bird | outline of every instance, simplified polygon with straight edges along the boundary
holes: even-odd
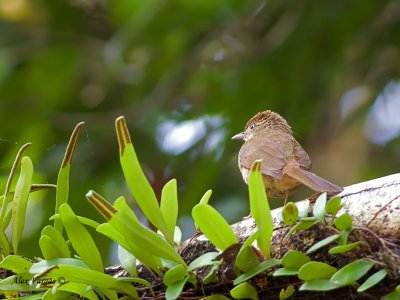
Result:
[[[266,110],[258,113],[249,120],[246,125],[243,132],[237,134],[232,137],[233,140],[243,140],[244,142],[238,154],[238,165],[244,181],[247,185],[250,170],[254,161],[261,160],[260,172],[261,171],[267,195],[270,198],[284,198],[284,204],[286,204],[288,197],[302,184],[317,192],[326,192],[331,195],[340,193],[343,188],[326,180],[311,172],[311,159],[307,153],[294,137],[291,127],[283,117],[277,113],[270,110]]]

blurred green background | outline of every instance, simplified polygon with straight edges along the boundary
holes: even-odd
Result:
[[[232,223],[248,214],[247,190],[237,167],[237,154],[241,143],[229,140],[232,135],[242,130],[247,120],[258,111],[269,109],[279,112],[292,126],[296,137],[309,153],[316,173],[342,186],[398,172],[400,165],[400,84],[399,80],[400,62],[400,1],[296,1],[150,0],[64,0],[0,0],[0,188],[4,189],[7,176],[19,147],[26,142],[34,143],[26,153],[33,158],[36,170],[35,183],[55,183],[58,171],[70,133],[79,121],[86,121],[72,166],[70,201],[76,213],[102,221],[101,217],[87,202],[84,195],[90,189],[94,189],[112,201],[121,195],[126,195],[135,207],[120,170],[114,126],[114,119],[122,114],[126,117],[139,158],[157,194],[169,179],[177,178],[179,187],[180,223],[186,238],[194,231],[189,212],[208,188],[214,191],[210,202]],[[48,223],[54,209],[55,193],[51,191],[31,194],[23,254],[27,256],[40,255],[37,243],[41,228]],[[296,201],[313,193],[304,188],[290,198]],[[103,250],[111,249],[106,239],[94,233]],[[116,261],[104,254],[104,259],[111,263]],[[272,206],[278,206],[280,201],[272,200]]]

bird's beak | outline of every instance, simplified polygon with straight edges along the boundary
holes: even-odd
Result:
[[[239,133],[235,135],[230,139],[234,140],[243,140],[244,136],[244,132],[240,132],[242,133]]]

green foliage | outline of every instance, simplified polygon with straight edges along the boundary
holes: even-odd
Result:
[[[372,261],[361,259],[348,264],[339,269],[319,261],[312,261],[308,255],[337,241],[339,245],[329,248],[329,254],[333,255],[350,251],[364,242],[358,241],[347,243],[352,230],[352,217],[346,213],[336,216],[342,206],[338,197],[327,201],[325,192],[319,196],[314,206],[312,216],[307,216],[308,204],[299,211],[297,204],[289,203],[283,208],[282,217],[284,224],[291,227],[285,239],[298,230],[306,230],[318,223],[337,232],[312,245],[305,253],[291,249],[280,259],[270,259],[270,245],[273,228],[272,218],[260,171],[260,161],[254,162],[249,177],[249,188],[250,208],[258,229],[241,244],[226,220],[208,203],[212,191],[207,191],[192,211],[194,223],[216,247],[225,252],[221,254],[214,252],[205,253],[187,265],[174,246],[180,245],[182,233],[176,225],[178,211],[177,180],[170,180],[163,188],[159,206],[154,193],[139,164],[124,119],[119,117],[116,124],[121,163],[126,179],[145,216],[159,229],[157,233],[143,226],[122,195],[111,203],[94,191],[89,191],[86,196],[88,200],[104,218],[105,222],[101,224],[89,218],[76,215],[68,203],[70,165],[82,122],[74,129],[59,175],[56,197],[56,213],[49,219],[54,220],[54,226],[48,225],[43,228],[39,242],[43,257],[39,262],[33,262],[16,255],[9,255],[9,243],[3,231],[0,237],[4,259],[0,263],[1,268],[15,273],[0,282],[0,291],[17,293],[36,292],[32,299],[68,299],[73,294],[94,300],[99,298],[118,299],[118,293],[139,300],[139,295],[133,283],[143,285],[153,294],[151,284],[138,276],[136,265],[137,260],[150,270],[163,278],[166,299],[178,299],[188,283],[196,288],[198,280],[196,273],[199,268],[210,267],[202,282],[203,286],[216,281],[219,267],[230,260],[225,255],[235,255],[231,268],[238,276],[233,282],[234,287],[229,293],[236,299],[258,299],[257,289],[248,281],[265,271],[275,276],[296,276],[303,282],[299,291],[327,291],[351,285],[359,285],[358,292],[363,292],[380,282],[387,274],[386,270],[379,270],[362,283],[357,282],[375,265]],[[12,221],[12,249],[16,254],[25,222],[26,206],[30,193],[36,190],[52,187],[51,185],[32,185],[33,165],[30,158],[21,154],[27,146],[23,146],[18,154],[8,179],[6,192],[2,197],[2,227]],[[117,278],[105,274],[100,252],[86,226],[90,227],[118,243],[118,257],[121,264],[133,277]],[[289,299],[295,292],[294,285],[280,291],[279,299]],[[10,187],[18,164],[22,169],[14,189]],[[400,293],[397,288],[385,298],[392,299]],[[223,298],[223,295],[215,295],[215,299]],[[259,248],[252,247],[256,240]],[[74,253],[80,258],[71,258]],[[326,214],[329,223],[325,224]],[[62,277],[64,282],[57,282]]]
[[[256,223],[259,234],[257,238],[257,243],[263,254],[266,258],[270,258],[270,242],[272,237],[273,227],[273,222],[271,213],[260,169],[261,161],[259,160],[254,162],[251,168],[248,185],[249,185],[250,212]]]
[[[251,284],[247,282],[243,282],[235,287],[230,291],[231,296],[236,299],[251,299],[256,300],[260,299],[258,297],[257,290]]]
[[[18,252],[18,245],[21,239],[22,234],[25,224],[26,209],[32,182],[33,170],[33,165],[31,159],[26,156],[21,159],[21,172],[16,186],[12,204],[12,215],[11,219],[12,221],[12,242],[13,252],[16,253]]]
[[[223,251],[230,246],[238,242],[236,237],[232,229],[227,222],[214,208],[207,204],[203,204],[199,203],[194,207],[192,211],[192,215],[193,219],[198,227],[216,247]]]

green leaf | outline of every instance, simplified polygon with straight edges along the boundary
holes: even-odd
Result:
[[[383,300],[398,300],[400,297],[400,285],[398,285],[392,292],[386,295],[381,299]]]
[[[336,219],[334,223],[337,229],[342,230],[350,229],[352,226],[352,217],[347,213],[345,213],[343,214],[337,218]]]
[[[219,249],[223,251],[230,246],[238,242],[233,230],[228,223],[214,208],[207,204],[197,204],[192,210],[192,216],[195,222],[200,229],[203,233],[210,241],[214,245]]]
[[[163,217],[163,216],[154,192],[141,167],[134,149],[125,119],[122,116],[116,119],[116,130],[119,147],[120,161],[125,178],[129,187],[139,206],[144,214],[153,225],[163,233],[170,245],[173,244],[173,236],[168,229]]]
[[[330,249],[329,248],[329,253],[332,254],[344,253],[349,251],[353,249],[362,244],[364,243],[360,241],[358,241],[353,243],[339,246],[334,247]]]
[[[199,299],[202,300],[229,300],[231,299],[223,295],[218,294],[214,294],[214,295],[209,296]]]
[[[273,267],[282,263],[282,260],[274,259],[264,261],[251,270],[237,277],[233,282],[234,285],[237,285],[248,280],[257,275]]]
[[[337,213],[343,206],[341,204],[341,198],[339,197],[332,197],[328,202],[326,206],[325,212],[332,215],[333,218]]]
[[[11,170],[7,180],[4,195],[1,197],[4,197],[2,203],[0,215],[1,229],[1,230],[5,231],[9,224],[9,219],[7,222],[5,219],[8,203],[12,201],[12,196],[10,192],[11,186],[18,166],[22,156],[25,151],[31,144],[32,143],[25,143],[19,150],[15,159]]]
[[[368,289],[372,287],[378,283],[387,276],[387,271],[384,269],[383,269],[379,271],[370,276],[362,285],[358,287],[357,292],[363,292]]]
[[[148,268],[154,271],[158,274],[161,275],[160,269],[162,268],[161,260],[157,257],[155,257],[151,254],[145,249],[133,241],[132,240],[128,240],[117,230],[109,223],[105,223],[100,225],[97,229],[98,232],[103,234],[115,241],[120,245],[131,253],[143,264]]]
[[[123,211],[128,217],[131,222],[134,222],[139,223],[139,220],[136,215],[132,209],[128,204],[125,197],[123,196],[121,196],[115,200],[113,204],[114,208],[115,208],[120,211]]]
[[[9,270],[14,273],[19,274],[28,272],[33,263],[20,256],[14,255],[10,255],[6,257],[0,262],[0,268]]]
[[[258,296],[257,290],[249,283],[247,282],[243,282],[245,283],[242,283],[237,286],[230,291],[231,296],[236,299],[250,299],[257,300],[259,299]]]
[[[208,190],[203,196],[200,201],[199,204],[208,204],[208,202],[212,194],[212,190]]]
[[[0,246],[1,252],[3,256],[8,256],[10,253],[10,247],[8,239],[4,231],[0,230]]]
[[[244,272],[250,271],[252,269],[256,267],[260,262],[259,258],[255,252],[252,246],[244,246],[246,247],[242,247],[237,255],[235,263],[235,266],[240,270]]]
[[[319,279],[329,279],[337,270],[336,268],[329,265],[325,263],[316,261],[310,261],[302,266],[299,270],[298,274],[298,278],[304,281],[309,281]]]
[[[26,209],[32,182],[32,178],[34,170],[32,162],[29,157],[26,156],[21,159],[21,170],[20,175],[17,182],[13,199],[12,208],[12,246],[14,254],[18,253],[18,246],[22,236],[23,230],[25,226]]]
[[[339,235],[337,234],[330,236],[316,243],[307,250],[306,254],[309,254],[314,252],[320,249],[321,248],[326,246],[330,244],[339,238]]]
[[[67,283],[60,285],[57,289],[57,291],[65,291],[82,296],[86,299],[91,300],[98,300],[98,298],[96,294],[93,290],[88,290],[89,286],[85,284],[68,282]],[[43,300],[47,299],[43,298]]]
[[[290,250],[283,256],[282,260],[282,264],[285,268],[298,270],[300,267],[307,263],[311,260],[307,255],[299,251],[295,250]]]
[[[279,300],[284,300],[289,298],[293,295],[295,291],[294,286],[290,285],[285,289],[282,289],[279,294]]]
[[[94,191],[89,191],[86,196],[91,204],[97,209],[98,209],[114,228],[117,231],[119,231],[128,243],[135,243],[137,248],[139,247],[151,254],[165,259],[174,261],[185,266],[186,264],[181,257],[172,246],[161,237],[161,236],[136,222],[132,222],[124,212],[116,209],[102,197]],[[135,257],[136,257],[140,260],[138,253],[133,253]],[[132,244],[129,248],[125,248],[133,250]]]
[[[352,231],[351,227],[350,229],[343,230],[340,234],[340,239],[339,237],[338,245],[346,245],[348,240],[348,238],[350,234]]]
[[[88,266],[94,270],[101,272],[103,272],[104,269],[101,256],[99,251],[96,245],[91,236],[84,226],[80,223],[72,209],[70,207],[68,203],[63,203],[59,208],[59,212],[62,222],[62,223],[66,230],[69,239],[73,247],[77,253]]]
[[[203,282],[204,286],[205,285],[216,282],[217,280],[217,278],[216,273],[218,269],[221,264],[221,262],[217,262],[216,264],[212,265],[212,266],[208,274],[204,277]]]
[[[66,243],[60,232],[56,230],[53,226],[48,225],[41,231],[41,236],[39,240],[39,245],[41,249],[44,258],[48,260],[50,259],[71,257],[71,254]]]
[[[123,247],[120,245],[118,245],[118,258],[121,265],[124,269],[134,277],[138,277],[136,265],[136,258],[128,251]]]
[[[55,213],[58,213],[58,210],[61,205],[68,202],[69,190],[69,177],[72,159],[74,154],[78,138],[80,134],[81,129],[85,122],[81,122],[76,125],[73,131],[68,144],[58,175],[57,181],[56,198],[56,202]],[[62,232],[63,227],[61,221],[56,219],[54,222],[54,228],[60,232]]]
[[[311,221],[302,219],[296,225],[291,228],[289,232],[285,235],[285,238],[287,238],[295,232],[301,230],[306,230],[312,227],[316,222],[316,220]]]
[[[169,235],[174,236],[174,233],[177,220],[178,212],[177,184],[177,180],[173,179],[166,183],[162,190],[160,205],[160,209],[164,219]]]
[[[257,225],[257,229],[260,233],[257,239],[258,246],[263,254],[266,258],[270,258],[270,242],[272,237],[273,227],[273,221],[262,177],[260,170],[261,160],[256,160],[253,164],[250,171],[248,183],[250,203],[250,210],[251,214],[255,221]]]
[[[296,223],[298,216],[298,209],[295,203],[291,202],[288,202],[284,207],[282,211],[282,215],[283,221],[285,225],[292,225]]]
[[[178,299],[178,298],[182,291],[188,279],[188,276],[180,281],[175,282],[169,285],[168,286],[166,290],[165,296],[166,300],[173,300]]]
[[[309,281],[308,281],[301,285],[299,289],[301,291],[328,291],[339,288],[339,286],[329,280],[325,279],[317,279]]]
[[[32,274],[30,273],[20,273],[20,274],[9,276],[6,278],[0,281],[0,291],[7,292],[15,291],[22,292],[30,292],[34,291],[37,292],[45,290],[44,288],[36,288],[36,283],[31,283],[32,278]]]
[[[327,196],[326,192],[325,192],[320,195],[319,196],[315,202],[313,209],[313,214],[320,222],[324,223],[324,217],[326,204],[327,200]]]
[[[90,285],[104,289],[110,289],[124,293],[136,299],[139,299],[136,289],[129,282],[125,282],[113,277],[97,271],[74,265],[64,264],[61,262],[73,262],[75,265],[77,260],[69,259],[58,259],[60,260],[42,261],[32,265],[30,272],[34,274],[39,274],[34,277],[35,281],[44,278],[52,278],[57,280],[61,277],[67,282],[72,282]]]
[[[163,281],[166,286],[168,286],[176,282],[182,281],[184,278],[188,276],[188,274],[184,266],[180,265],[176,265],[175,267],[171,269],[166,272],[163,278]]]
[[[274,277],[283,276],[290,276],[297,275],[298,273],[298,269],[282,268],[280,268],[275,271],[274,271],[273,275]]]
[[[310,202],[309,200],[305,200],[305,201],[301,203],[297,203],[298,213],[298,217],[301,218],[307,217],[309,212]]]
[[[339,286],[346,286],[351,284],[355,282],[363,276],[374,266],[373,262],[361,259],[353,262],[343,267],[339,270],[331,277],[330,281]]]
[[[200,256],[194,260],[190,263],[187,269],[188,271],[192,271],[199,268],[209,265],[216,264],[217,262],[213,260],[220,254],[217,252],[209,252]]]

